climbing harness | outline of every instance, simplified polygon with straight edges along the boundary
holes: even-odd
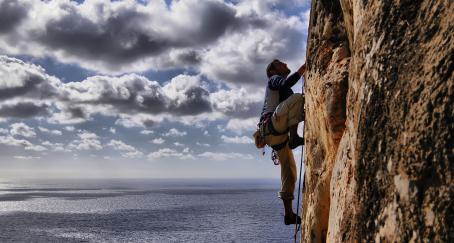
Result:
[[[262,149],[262,156],[266,155],[265,154],[265,148],[267,145],[265,141],[265,137],[269,135],[280,136],[288,133],[289,129],[288,129],[283,132],[278,132],[274,127],[271,120],[272,113],[264,115],[260,122],[257,125],[257,129],[253,136],[254,138],[255,144],[257,148]],[[288,139],[284,141],[284,142],[270,146],[272,149],[271,155],[271,159],[275,165],[280,165],[276,151],[280,150],[286,146],[288,142]]]
[[[302,149],[301,157],[300,161],[299,180],[298,188],[297,207],[296,212],[297,218],[299,215],[300,200],[301,188],[300,190],[301,185],[301,181],[302,169],[304,162],[304,157],[305,147],[303,144]],[[299,232],[301,225],[299,224],[295,224],[294,242],[296,243],[297,241],[297,233]],[[303,180],[303,191],[304,189],[304,178]],[[302,212],[301,213],[302,215]]]

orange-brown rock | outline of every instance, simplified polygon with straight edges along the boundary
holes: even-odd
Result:
[[[454,236],[454,66],[454,2],[449,0],[396,0],[392,1],[344,0],[319,0],[312,3],[308,40],[306,86],[306,121],[305,125],[306,151],[306,166],[302,215],[303,219],[302,242],[454,242]]]

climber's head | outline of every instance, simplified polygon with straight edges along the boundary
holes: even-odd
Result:
[[[281,60],[276,59],[269,63],[266,69],[266,73],[268,77],[269,78],[274,75],[278,75],[286,77],[291,72],[286,63],[279,61]]]

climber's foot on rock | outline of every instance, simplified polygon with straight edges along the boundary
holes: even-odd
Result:
[[[292,150],[296,148],[301,145],[304,145],[304,138],[302,137],[297,136],[296,138],[290,139],[289,144],[290,149],[292,149]]]
[[[284,217],[284,221],[285,225],[297,224],[301,224],[301,217],[296,215],[297,214],[293,213],[289,215],[285,215]]]

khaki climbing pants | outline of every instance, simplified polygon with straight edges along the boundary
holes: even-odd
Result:
[[[278,105],[271,118],[274,127],[277,132],[285,132],[289,127],[299,123],[299,122],[304,121],[304,95],[296,93],[292,95]],[[294,191],[297,178],[296,163],[292,152],[287,143],[283,148],[277,151],[277,156],[280,162],[281,170],[281,190],[279,193],[279,198],[286,200],[294,200]],[[267,144],[271,146],[283,143],[288,140],[288,133],[286,134],[276,136],[272,135],[268,135],[265,139]]]

